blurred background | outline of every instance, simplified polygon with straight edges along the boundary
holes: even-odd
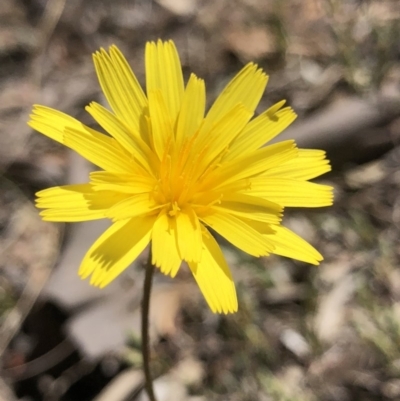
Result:
[[[155,278],[151,315],[152,360],[158,401],[199,401],[218,400],[249,401],[365,401],[400,400],[400,0],[2,0],[0,14],[0,400],[43,401],[145,401],[141,368],[139,315],[144,256],[104,291],[95,290],[76,276],[80,260],[107,223],[99,222],[70,225],[43,223],[34,207],[34,192],[50,186],[84,182],[93,167],[58,144],[30,130],[26,123],[33,103],[54,107],[92,125],[83,107],[93,100],[103,102],[90,55],[101,47],[116,44],[126,56],[140,81],[144,83],[143,55],[146,40],[173,39],[179,50],[186,78],[192,72],[205,79],[209,103],[244,64],[254,60],[271,76],[258,112],[283,98],[299,113],[298,121],[277,139],[295,138],[301,147],[326,149],[334,170],[319,181],[335,186],[335,206],[326,209],[286,210],[284,223],[312,243],[326,258],[319,268],[278,257],[253,259],[222,243],[238,287],[239,313],[227,316],[212,315],[185,267],[174,281],[158,274]]]

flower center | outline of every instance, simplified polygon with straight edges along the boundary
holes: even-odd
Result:
[[[170,210],[168,212],[169,216],[173,217],[177,215],[180,211],[182,209],[178,206],[177,202],[172,202],[170,205]]]
[[[204,186],[205,181],[211,172],[218,168],[221,157],[217,157],[212,161],[207,164],[204,160],[207,149],[196,146],[197,134],[187,139],[179,146],[172,140],[168,140],[167,145],[159,165],[158,183],[154,191],[154,200],[172,217],[176,216],[183,210],[189,207],[194,209],[199,215],[209,210],[212,206],[221,202],[222,194],[213,192],[212,185]]]

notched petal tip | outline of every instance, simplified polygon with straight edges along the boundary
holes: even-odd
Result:
[[[112,55],[112,53],[117,54],[121,56],[123,56],[123,54],[120,49],[119,49],[117,45],[113,44],[112,43],[109,47],[109,51]]]
[[[219,305],[213,304],[208,304],[211,310],[214,314],[219,314],[226,315],[233,314],[238,312],[238,303],[236,297],[234,301],[232,299],[230,303],[218,304]]]
[[[101,279],[100,281],[98,275],[96,277],[95,272],[91,275],[89,282],[90,285],[94,287],[100,288]]]
[[[97,50],[93,53],[92,54],[92,58],[95,63],[95,64],[102,58],[103,52],[106,52],[104,48],[101,48]]]
[[[38,104],[33,104],[31,112],[31,114],[29,114],[29,117],[31,120],[37,116],[38,112],[39,111],[41,107],[45,107]]]

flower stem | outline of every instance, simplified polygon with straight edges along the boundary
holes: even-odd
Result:
[[[142,349],[143,367],[145,378],[145,388],[148,395],[150,401],[157,401],[154,392],[153,387],[153,383],[150,370],[150,356],[149,333],[149,315],[150,299],[152,283],[152,278],[155,268],[151,261],[152,259],[151,251],[150,250],[147,264],[145,268],[145,275],[142,300],[141,323]]]

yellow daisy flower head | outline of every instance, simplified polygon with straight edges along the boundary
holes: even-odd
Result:
[[[231,273],[218,244],[210,232],[210,228],[241,250],[257,257],[274,253],[317,265],[323,258],[312,246],[280,224],[283,207],[320,207],[332,204],[332,187],[309,182],[309,180],[329,171],[330,167],[323,151],[298,149],[292,140],[263,146],[291,124],[297,115],[281,101],[253,119],[254,111],[265,89],[268,78],[255,64],[249,63],[231,80],[207,112],[204,81],[192,74],[185,86],[179,57],[174,42],[147,42],[145,53],[146,93],[142,88],[123,55],[116,46],[96,52],[93,57],[98,79],[112,111],[93,101],[85,108],[107,134],[92,129],[66,114],[44,106],[35,105],[28,125],[34,129],[74,150],[101,169],[91,174],[88,184],[55,187],[37,192],[37,205],[43,220],[73,222],[107,218],[114,223],[93,244],[82,261],[79,271],[81,278],[89,277],[92,285],[104,287],[121,274],[151,242],[152,263],[164,273],[175,277],[183,260],[187,263],[212,312],[227,313],[238,311],[238,303]]]

